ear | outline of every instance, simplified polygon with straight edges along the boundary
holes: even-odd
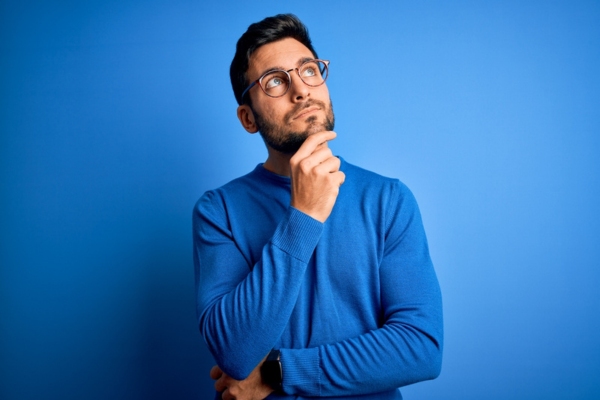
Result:
[[[246,131],[252,134],[257,132],[258,128],[255,122],[254,114],[249,106],[244,104],[237,107],[237,116],[240,122]]]

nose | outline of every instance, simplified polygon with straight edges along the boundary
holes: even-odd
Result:
[[[306,100],[310,95],[310,87],[303,82],[300,78],[297,69],[295,71],[290,73],[291,80],[290,85],[289,91],[293,102],[300,102]]]

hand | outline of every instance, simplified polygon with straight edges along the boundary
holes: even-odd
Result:
[[[300,148],[290,160],[292,181],[291,194],[291,206],[322,222],[326,221],[330,214],[337,198],[339,190],[345,179],[344,173],[340,169],[340,159],[334,157],[326,142],[336,137],[336,133],[332,131],[322,131],[309,136]]]
[[[218,392],[222,392],[222,400],[264,400],[269,394],[273,392],[273,389],[262,382],[260,371],[261,361],[257,367],[253,370],[247,378],[241,381],[237,381],[226,374],[216,365],[210,370],[210,377],[215,380],[215,388]]]

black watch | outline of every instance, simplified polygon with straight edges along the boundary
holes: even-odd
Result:
[[[266,359],[261,366],[260,370],[263,383],[264,383],[276,391],[281,391],[282,387],[283,375],[282,367],[280,359],[281,357],[281,353],[279,350],[273,349],[269,354]]]

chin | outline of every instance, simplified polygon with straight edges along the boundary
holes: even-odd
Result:
[[[304,132],[306,136],[309,136],[315,133],[327,130],[329,130],[326,122],[322,121],[317,122],[315,117],[313,120],[308,120],[309,125]]]
[[[307,137],[318,132],[325,130],[323,125],[311,125],[306,129],[305,134]]]

